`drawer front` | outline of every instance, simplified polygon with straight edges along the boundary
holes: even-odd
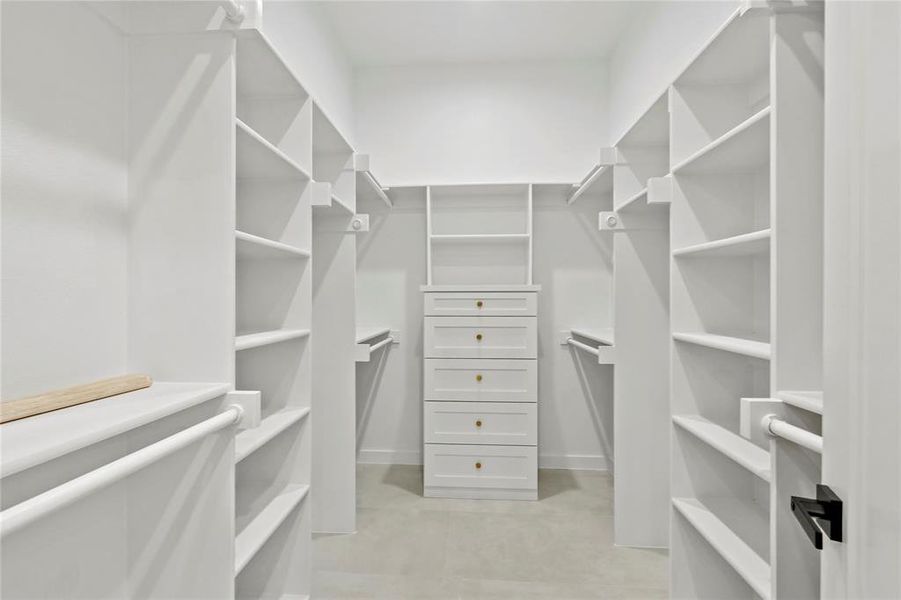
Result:
[[[424,364],[424,399],[428,401],[532,402],[537,402],[537,360],[467,359],[425,359]]]
[[[505,445],[537,445],[537,403],[519,403],[448,402],[425,402],[425,443]]]
[[[424,456],[424,482],[426,487],[449,487],[515,489],[537,489],[537,446],[455,445],[448,444],[426,444]]]
[[[425,316],[537,316],[537,294],[533,292],[436,292],[425,294],[424,300]]]
[[[424,327],[424,352],[426,358],[537,358],[537,317],[426,317]]]

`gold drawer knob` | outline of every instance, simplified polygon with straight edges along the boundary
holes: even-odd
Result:
[[[483,306],[483,302],[482,300],[478,300],[476,303],[477,308],[481,309]]]
[[[482,463],[480,462],[476,462],[475,465],[475,467],[477,470],[482,468]]]
[[[476,420],[475,424],[477,428],[480,428],[482,425],[482,421],[480,420]]]
[[[484,377],[480,374],[477,374],[475,378],[477,382],[481,382],[483,378]]]
[[[480,333],[479,333],[475,336],[477,341],[482,341],[483,337],[484,336]]]

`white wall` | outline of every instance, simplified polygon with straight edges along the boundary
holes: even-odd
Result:
[[[316,2],[268,1],[264,2],[262,14],[263,30],[278,51],[289,64],[304,86],[349,142],[356,147],[353,88],[353,68],[333,32],[332,26],[322,7]]]
[[[127,45],[119,32],[88,5],[72,2],[2,2],[2,16],[2,248],[2,398],[8,399],[124,373],[126,354],[126,238],[127,182],[125,118]]]
[[[623,33],[609,60],[609,123],[610,143],[614,143],[666,88],[694,57],[726,19],[741,3],[737,0],[697,1],[682,1],[658,2],[641,18],[632,23]]]
[[[363,68],[355,76],[357,149],[372,155],[373,169],[384,184],[491,182],[578,181],[596,161],[599,147],[606,136],[605,107],[606,72],[603,64],[594,62],[529,62],[509,63]]]

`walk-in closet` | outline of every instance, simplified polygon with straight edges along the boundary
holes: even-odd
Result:
[[[7,599],[652,599],[901,599],[901,0],[0,0],[0,598]]]

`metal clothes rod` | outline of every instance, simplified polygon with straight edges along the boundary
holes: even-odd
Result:
[[[244,409],[237,405],[231,405],[223,412],[152,444],[13,506],[0,512],[0,539],[50,514],[75,502],[81,498],[115,483],[209,435],[239,422],[243,416]]]
[[[579,349],[592,354],[599,357],[599,351],[598,349],[578,341],[570,337],[567,339],[567,343]]]
[[[773,435],[787,440],[820,454],[823,452],[823,440],[822,436],[812,433],[800,427],[788,423],[778,418],[774,415],[766,415],[763,420],[763,425],[768,432]]]
[[[385,339],[371,346],[369,350],[370,354],[387,345],[393,343],[394,339],[390,336]]]

